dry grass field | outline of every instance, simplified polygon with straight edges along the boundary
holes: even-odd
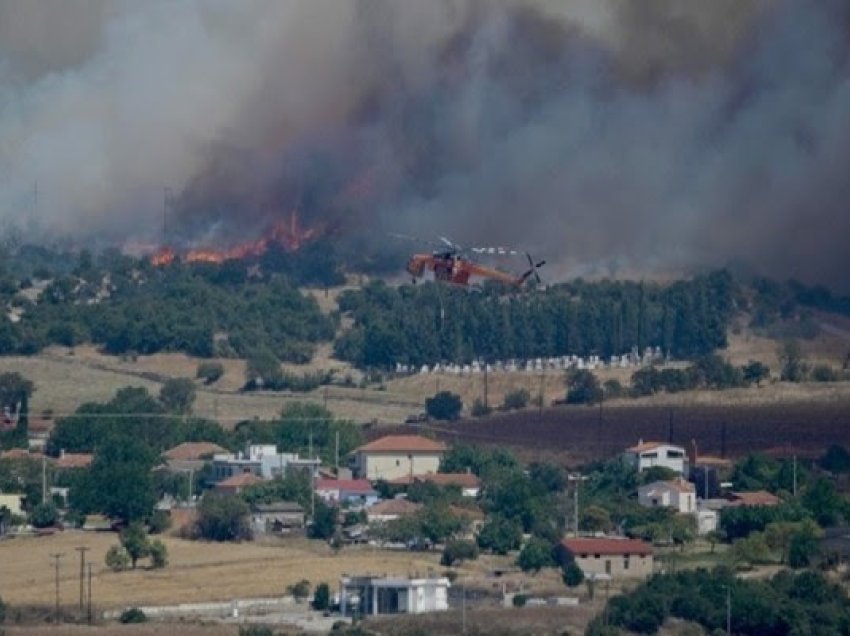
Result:
[[[79,597],[79,558],[75,548],[80,545],[90,548],[86,558],[95,565],[92,585],[94,604],[101,609],[118,608],[135,605],[157,605],[284,595],[287,586],[306,578],[314,584],[325,582],[335,587],[341,574],[370,572],[403,575],[417,572],[424,574],[430,569],[441,571],[438,553],[381,551],[367,547],[349,547],[336,554],[324,543],[295,538],[268,543],[223,544],[187,541],[168,536],[162,537],[169,551],[169,566],[160,570],[144,569],[115,573],[105,568],[104,560],[107,549],[118,541],[117,534],[68,531],[45,537],[14,538],[0,542],[0,596],[11,605],[37,604],[50,605],[54,602],[54,573],[49,554],[64,553],[60,571],[60,595],[63,604],[75,605]],[[472,564],[471,573],[493,565],[490,558]]]
[[[10,636],[110,636],[114,634],[128,636],[237,636],[239,632],[239,626],[211,623],[152,623],[132,625],[123,625],[115,623],[93,626],[79,625],[51,625],[43,624],[27,626],[5,626],[5,635]]]

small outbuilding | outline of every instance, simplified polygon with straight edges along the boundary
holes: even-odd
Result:
[[[450,583],[447,577],[436,577],[412,578],[388,576],[363,575],[361,576],[342,576],[340,584],[340,610],[343,615],[358,616],[389,614],[418,614],[448,610],[448,590]]]

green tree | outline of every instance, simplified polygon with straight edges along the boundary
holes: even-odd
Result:
[[[850,472],[850,454],[844,446],[836,445],[831,445],[820,459],[819,464],[823,469],[836,474],[842,474]]]
[[[769,379],[770,375],[770,371],[769,367],[759,361],[751,361],[743,367],[743,378],[746,383],[750,384],[754,383],[758,386],[761,386],[762,381]]]
[[[159,394],[159,399],[167,411],[179,414],[188,414],[191,410],[196,398],[196,390],[195,383],[188,378],[170,378],[163,385]]]
[[[309,536],[312,538],[328,540],[334,536],[337,528],[339,510],[334,506],[328,505],[318,499],[315,503],[315,514],[309,526]]]
[[[567,389],[566,401],[570,404],[595,404],[602,401],[604,394],[597,378],[591,371],[583,369],[572,371],[567,374]]]
[[[823,533],[816,525],[810,522],[803,522],[798,529],[792,536],[788,548],[788,564],[794,568],[804,568],[810,565],[819,552],[819,538]]]
[[[201,538],[214,541],[235,541],[250,540],[252,536],[249,514],[249,507],[239,496],[207,492],[202,498],[198,507],[198,518],[196,524],[197,535]]]
[[[592,505],[585,508],[582,512],[579,525],[582,530],[590,532],[606,532],[611,529],[612,524],[609,512],[603,507],[596,505]]]
[[[279,359],[270,351],[266,349],[260,349],[252,353],[246,360],[246,386],[253,388],[260,386],[272,386],[279,382],[282,376]]]
[[[519,567],[525,572],[536,572],[545,567],[551,567],[555,565],[555,561],[553,555],[553,547],[549,542],[539,538],[532,537],[523,547],[518,556],[516,562]]]
[[[316,586],[313,599],[313,608],[316,610],[326,610],[330,608],[331,597],[329,585],[326,583],[321,583]]]
[[[130,557],[132,568],[136,569],[138,559],[147,557],[150,551],[150,545],[145,528],[141,523],[136,522],[131,524],[123,530],[120,536],[121,545]]]
[[[448,391],[442,391],[429,398],[427,398],[425,404],[426,411],[430,417],[436,420],[456,420],[460,415],[463,405],[460,396]]]
[[[479,547],[483,550],[490,551],[496,554],[505,555],[509,552],[520,548],[522,540],[522,525],[513,520],[509,520],[499,515],[489,515],[487,520],[480,529],[476,539]]]
[[[42,528],[51,527],[55,525],[58,519],[58,512],[55,505],[51,502],[42,502],[34,508],[30,516],[30,523],[36,528]]]
[[[309,597],[311,592],[311,585],[309,581],[305,579],[303,579],[287,587],[287,592],[294,597],[297,602],[301,602]]]
[[[148,518],[157,500],[151,476],[151,471],[155,458],[149,447],[135,437],[109,437],[99,449],[89,470],[80,487],[88,493],[88,499],[95,509],[111,517],[130,523]]]
[[[151,562],[151,567],[154,569],[160,569],[166,567],[168,563],[168,554],[167,549],[164,543],[158,539],[155,539],[149,543],[149,555]]]
[[[564,566],[562,570],[562,580],[567,587],[574,588],[580,585],[584,580],[584,574],[581,568],[573,561]]]
[[[846,502],[838,492],[833,482],[821,477],[808,487],[806,489],[802,499],[802,504],[814,517],[818,524],[825,527],[835,525],[839,521],[846,506]]]

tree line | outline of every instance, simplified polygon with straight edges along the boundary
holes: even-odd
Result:
[[[336,356],[362,367],[392,367],[397,363],[419,365],[441,361],[468,362],[474,359],[501,360],[573,355],[598,355],[605,358],[630,352],[634,348],[658,347],[675,358],[690,358],[707,354],[726,345],[726,329],[736,309],[737,286],[728,271],[719,271],[667,286],[654,283],[622,281],[589,282],[580,280],[532,293],[507,292],[496,284],[483,287],[480,293],[434,284],[393,288],[379,281],[343,294],[339,300],[339,310],[352,318],[355,326],[336,341]]]

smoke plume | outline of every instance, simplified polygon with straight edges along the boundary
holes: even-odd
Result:
[[[247,238],[297,208],[304,222],[334,225],[343,244],[379,250],[387,232],[451,237],[463,244],[511,244],[550,260],[559,275],[678,272],[725,264],[847,289],[850,186],[850,10],[843,0],[645,0],[430,0],[426,2],[295,0],[80,1],[47,4],[0,0],[0,221],[52,235],[160,240],[165,196],[168,240],[197,244]]]

